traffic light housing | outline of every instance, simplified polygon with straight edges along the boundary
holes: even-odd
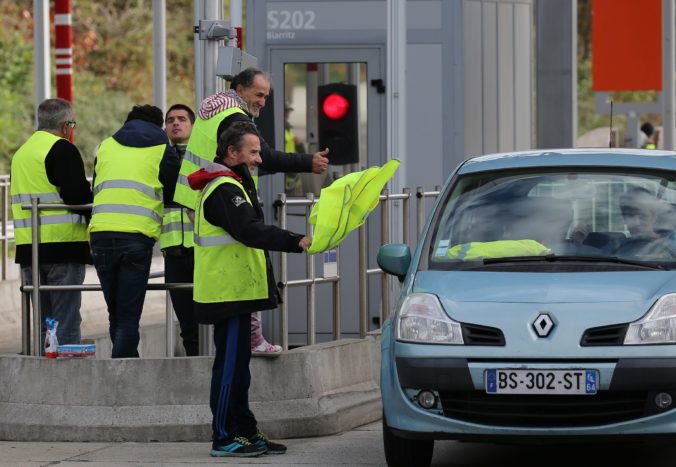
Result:
[[[343,165],[359,162],[358,119],[357,92],[356,84],[332,83],[319,86],[318,91],[318,131],[319,149],[329,148],[328,157],[331,165]]]

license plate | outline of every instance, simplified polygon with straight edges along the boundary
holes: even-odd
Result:
[[[557,370],[551,369],[491,369],[484,372],[484,380],[486,393],[493,394],[552,394],[575,395],[596,395],[599,376],[598,370],[576,369]]]

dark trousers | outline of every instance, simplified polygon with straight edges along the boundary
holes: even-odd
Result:
[[[181,330],[181,336],[184,348],[187,356],[195,356],[199,355],[199,327],[195,315],[193,305],[192,290],[170,290],[171,301]],[[194,259],[194,252],[193,248],[171,247],[165,251],[165,283],[193,283]]]
[[[220,322],[214,325],[215,357],[212,372],[210,403],[213,416],[212,426],[213,432],[213,443],[215,447],[236,436],[242,436],[251,437],[257,433],[257,423],[254,415],[249,407],[248,396],[251,378],[249,366],[251,356],[250,341],[250,314],[246,313]]]
[[[104,238],[102,239],[92,239],[91,244],[93,261],[101,284],[109,315],[109,332],[112,343],[112,358],[139,358],[138,345],[140,340],[139,325],[143,307],[152,259],[153,244],[148,242],[126,238]]]

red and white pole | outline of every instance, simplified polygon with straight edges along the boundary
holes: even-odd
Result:
[[[73,61],[72,38],[72,27],[71,0],[54,0],[55,34],[55,46],[56,80],[57,96],[73,103],[72,80],[72,67]]]

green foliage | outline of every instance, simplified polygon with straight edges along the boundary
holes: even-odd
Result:
[[[96,146],[120,127],[133,104],[153,103],[153,72],[152,47],[153,41],[152,0],[72,0],[73,40],[73,91],[75,112],[78,123],[75,140],[90,171]],[[33,68],[33,0],[16,0],[12,2],[0,2],[0,96],[5,110],[3,130],[0,134],[0,173],[7,173],[9,159],[18,148],[30,135],[34,128]],[[195,107],[194,87],[193,0],[171,0],[167,5],[166,19],[167,75],[167,105],[179,102]],[[56,97],[56,87],[52,85],[52,95]],[[52,54],[52,75],[54,63]],[[52,28],[52,47],[54,42]]]
[[[578,135],[582,135],[593,129],[601,127],[608,127],[610,124],[610,115],[596,114],[595,94],[592,90],[591,57],[578,63]],[[613,127],[623,129],[626,124],[626,117],[623,115],[613,115]]]
[[[3,104],[4,111],[2,132],[0,132],[0,173],[8,173],[10,157],[25,140],[25,135],[30,134],[33,127],[33,112],[31,102],[31,95],[33,80],[33,56],[32,45],[24,40],[22,28],[18,25],[9,29],[3,24],[0,28],[0,100]],[[19,17],[16,11],[8,11],[4,5],[1,12],[3,16],[14,13],[15,18]],[[7,22],[7,16],[4,16],[3,23]]]
[[[74,77],[74,89],[87,89],[88,93],[76,93],[74,97],[74,106],[78,123],[75,133],[75,143],[83,157],[88,175],[92,175],[93,169],[94,153],[99,143],[110,136],[120,128],[134,103],[130,96],[120,91],[106,89],[103,81],[99,79],[93,73],[82,71]]]

